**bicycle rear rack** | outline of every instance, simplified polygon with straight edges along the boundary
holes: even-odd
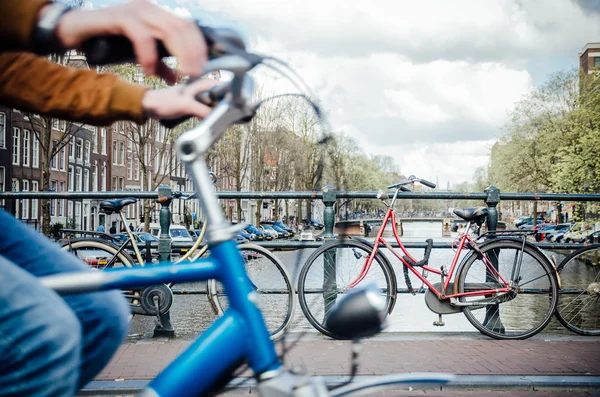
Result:
[[[486,237],[517,237],[521,238],[525,237],[529,235],[535,235],[536,230],[526,230],[515,229],[511,230],[500,230],[488,231],[478,236],[476,240],[479,240]]]

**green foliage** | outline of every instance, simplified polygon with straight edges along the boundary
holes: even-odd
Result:
[[[566,192],[574,193],[583,192],[600,192],[598,177],[600,166],[600,81],[594,76],[580,75],[576,69],[556,73],[546,82],[517,104],[511,113],[502,138],[492,147],[489,175],[490,182],[505,191]]]
[[[59,240],[61,237],[61,229],[65,228],[65,226],[61,223],[55,223],[51,225],[50,234],[55,240]]]

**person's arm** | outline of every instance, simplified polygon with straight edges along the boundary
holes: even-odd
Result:
[[[48,0],[0,0],[0,51],[29,51],[45,54],[52,52],[60,52],[60,48],[65,49],[79,49],[88,38],[106,35],[123,35],[132,42],[137,60],[148,75],[156,75],[174,84],[177,75],[158,56],[156,40],[161,40],[169,52],[178,59],[183,75],[200,76],[208,55],[208,49],[200,30],[194,22],[183,19],[157,5],[145,0],[132,0],[124,3],[92,10],[78,9],[56,11],[59,6]],[[36,32],[40,32],[37,22],[49,16],[51,21],[45,21],[53,27],[51,34],[44,33],[42,42],[35,42]],[[47,42],[48,36],[52,38],[51,45]]]
[[[82,70],[65,67],[29,53],[7,52],[0,54],[0,103],[26,111],[98,125],[106,125],[118,120],[129,120],[141,123],[145,121],[145,117],[142,100],[148,88],[126,82],[111,74],[99,74],[92,70]]]
[[[168,119],[186,116],[205,117],[212,109],[195,100],[195,96],[200,92],[208,90],[220,82],[213,80],[201,79],[189,85],[152,90],[142,86],[126,82],[111,74],[99,74],[92,70],[73,69],[53,63],[45,58],[28,53],[9,52],[0,54],[0,104],[39,114],[96,125],[107,125],[118,120],[130,120],[142,124],[147,118]]]
[[[46,5],[52,2],[49,0],[0,0],[0,51],[13,50],[32,50],[34,46],[32,38],[35,27],[39,18],[40,10]]]

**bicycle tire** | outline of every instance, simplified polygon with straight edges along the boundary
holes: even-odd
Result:
[[[497,277],[491,276],[481,258],[485,255],[491,261],[498,260],[498,272],[506,281],[510,282],[512,266],[523,248],[519,283],[519,289],[506,295],[506,301],[491,305],[463,306],[462,311],[472,325],[481,332],[495,339],[526,339],[538,333],[548,324],[554,313],[558,297],[558,289],[555,269],[543,253],[536,248],[528,244],[523,247],[521,241],[502,239],[480,245],[481,254],[473,249],[458,271],[456,280],[458,292],[462,293],[476,290],[500,288],[505,285]],[[459,297],[461,303],[473,303],[480,302],[484,299],[492,299],[498,296]]]
[[[75,255],[76,255],[90,266],[99,270],[103,270],[107,268],[112,268],[112,265],[100,268],[91,264],[79,255],[79,250],[100,250],[113,255],[116,255],[122,265],[130,268],[136,266],[140,266],[135,261],[128,253],[123,251],[119,252],[119,247],[110,242],[99,239],[89,238],[81,238],[77,239],[74,239],[69,242],[65,242],[60,249],[71,251],[76,250]],[[133,290],[122,290],[130,305],[139,305],[139,301],[135,298],[140,293]],[[135,315],[132,313],[129,319],[131,321]],[[111,260],[107,260],[107,265],[111,264]]]
[[[361,268],[372,251],[371,247],[364,243],[354,240],[340,240],[324,244],[310,255],[300,272],[298,286],[298,294],[301,310],[311,325],[321,333],[335,339],[337,337],[324,326],[328,311],[337,300],[337,294],[343,295],[348,290],[347,286],[358,277]],[[366,277],[358,285],[365,285],[373,282],[381,291],[386,300],[385,310],[387,314],[391,311],[395,303],[397,291],[397,285],[394,270],[381,253],[377,253]],[[327,296],[323,286],[325,282],[325,253],[335,248],[336,260],[335,291],[331,291]],[[343,264],[342,270],[346,270],[348,274],[340,272],[338,266]]]
[[[560,323],[571,331],[583,335],[595,336],[600,335],[600,245],[593,245],[578,249],[563,259],[557,268],[559,274],[561,287],[559,293],[556,316]]]
[[[245,260],[246,270],[255,290],[259,295],[259,306],[273,340],[280,338],[288,328],[293,318],[296,302],[292,279],[288,271],[278,258],[265,248],[252,244],[242,244],[238,247]],[[208,299],[218,315],[222,315],[228,306],[227,298],[222,284],[213,279],[207,282],[207,289]]]

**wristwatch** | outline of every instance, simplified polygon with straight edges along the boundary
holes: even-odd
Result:
[[[34,40],[34,49],[37,54],[44,55],[65,52],[65,49],[56,34],[56,29],[60,20],[64,14],[72,10],[72,8],[65,4],[59,3],[53,3],[48,6],[44,14],[38,21],[35,27],[33,36]]]

